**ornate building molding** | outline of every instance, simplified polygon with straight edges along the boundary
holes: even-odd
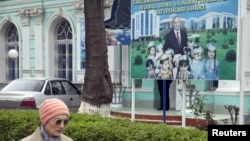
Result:
[[[74,10],[78,11],[82,11],[83,13],[84,5],[83,3],[76,3],[72,5]]]
[[[76,16],[77,21],[79,21],[81,17],[82,19],[84,16],[84,4],[82,3],[76,3],[72,5],[73,9],[75,10]]]
[[[30,17],[35,17],[35,23],[37,24],[41,24],[42,22],[42,20],[44,12],[43,8],[39,7],[34,7],[36,8],[31,8],[23,9],[18,12],[18,15],[21,17],[22,21],[22,25],[29,25],[29,21]]]
[[[56,12],[57,17],[58,16],[62,16],[62,12],[63,13],[61,8],[58,8]]]
[[[26,17],[35,16],[39,16],[43,15],[44,11],[43,8],[39,7],[34,7],[36,8],[32,8],[24,9],[20,10],[18,14],[20,15],[18,16],[25,17],[28,16]]]

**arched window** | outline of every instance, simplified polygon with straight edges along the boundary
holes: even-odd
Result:
[[[55,75],[60,78],[65,78],[71,81],[72,81],[72,41],[72,29],[68,21],[65,20],[58,24],[56,28],[56,37],[55,56],[55,64],[57,69],[56,70]]]
[[[10,24],[10,25],[6,32],[6,54],[8,54],[9,50],[14,49],[18,52],[19,52],[19,38],[17,29],[14,24]],[[7,80],[9,81],[13,80],[17,78],[19,78],[19,61],[18,57],[14,60],[9,59],[11,58],[6,59],[7,61],[7,66],[8,70],[6,76],[7,76]],[[8,57],[8,56],[9,55],[5,56]]]

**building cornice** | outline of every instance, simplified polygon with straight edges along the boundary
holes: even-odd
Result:
[[[82,19],[84,16],[84,3],[75,3],[72,5],[74,12],[75,10],[76,16],[77,21],[79,21],[81,17]]]
[[[40,7],[36,7],[34,8],[28,8],[20,10],[18,13],[19,16],[24,17],[36,16],[40,16],[44,14],[44,9]]]
[[[44,13],[44,9],[41,7],[36,7],[32,8],[28,8],[22,9],[18,11],[18,15],[20,16],[22,21],[22,25],[29,25],[29,21],[30,17],[35,17],[35,24],[42,24],[42,21]]]

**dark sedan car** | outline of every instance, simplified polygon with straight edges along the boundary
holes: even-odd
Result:
[[[81,101],[81,93],[74,84],[67,80],[62,78],[21,78],[23,79],[18,79],[14,80],[4,87],[0,92],[0,109],[37,109],[42,102],[46,99],[52,98],[56,98],[60,99],[65,102],[67,106],[71,109],[75,109],[80,107]]]

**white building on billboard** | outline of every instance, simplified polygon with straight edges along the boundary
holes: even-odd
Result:
[[[220,12],[222,13],[216,12],[210,12],[200,17],[190,17],[186,19],[181,17],[181,22],[182,20],[181,27],[186,29],[189,30],[197,30],[210,29],[221,28],[219,29],[226,28],[230,28],[228,29],[237,28],[238,26],[237,22],[238,16],[231,13],[225,12]],[[160,24],[161,30],[166,31],[167,31],[171,30],[172,26],[172,22],[171,24],[172,18],[168,18],[160,21]]]
[[[131,40],[142,40],[160,37],[160,30],[159,26],[160,20],[160,16],[158,15],[156,15],[156,11],[154,10],[146,10],[144,11],[140,11],[135,13],[131,15]]]

